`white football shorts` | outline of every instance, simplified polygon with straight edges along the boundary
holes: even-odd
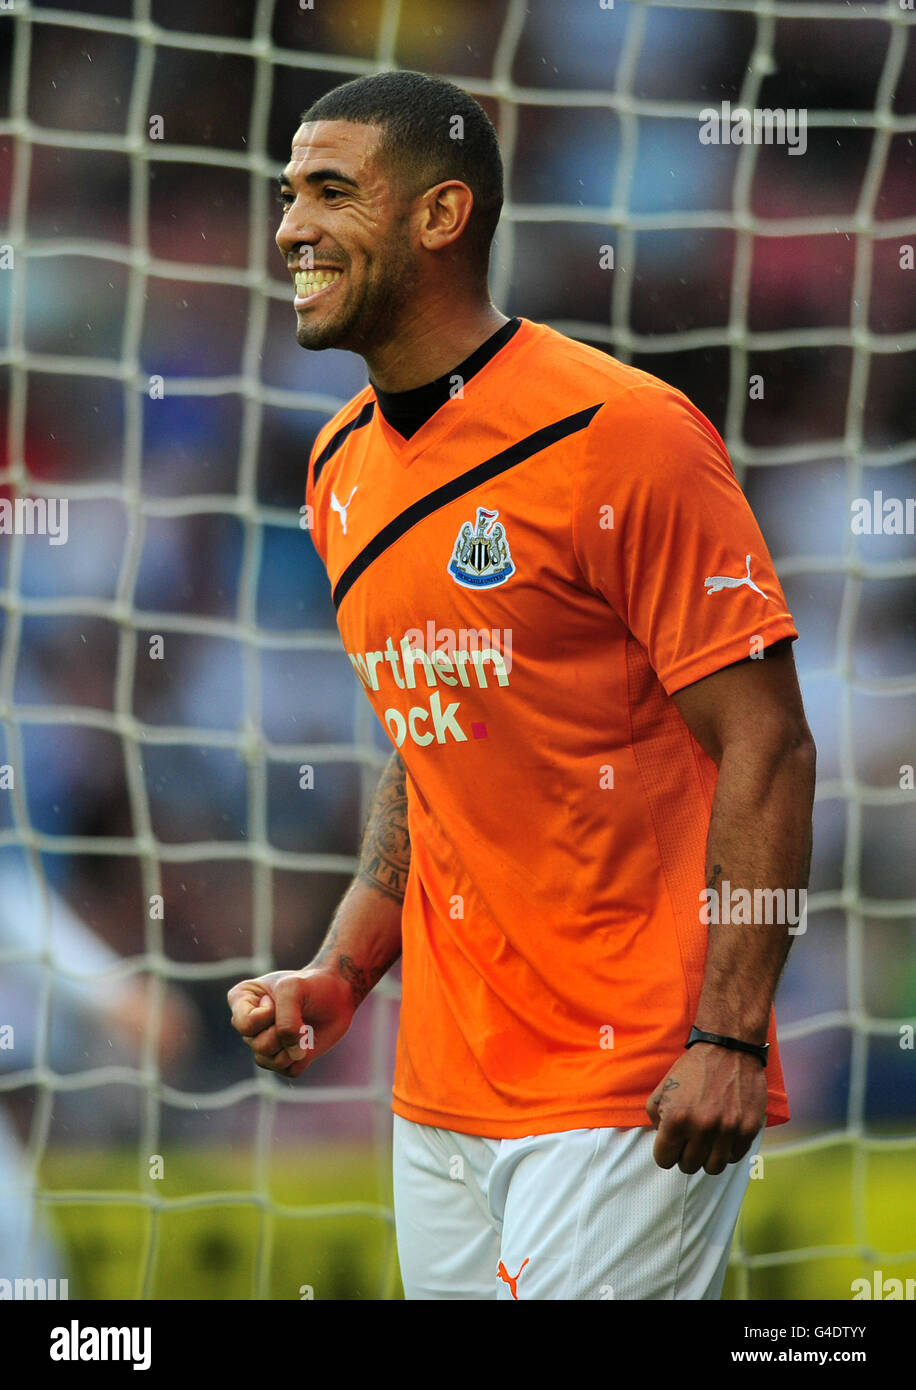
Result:
[[[409,1300],[561,1299],[566,1300],[717,1300],[720,1296],[735,1226],[763,1130],[744,1159],[716,1175],[659,1169],[651,1155],[657,1132],[651,1128],[586,1128],[514,1139],[487,1139],[412,1122],[394,1114],[393,1175],[397,1242],[405,1296]]]

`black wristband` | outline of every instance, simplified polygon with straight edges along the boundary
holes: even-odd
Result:
[[[695,1042],[706,1042],[721,1046],[731,1050],[747,1052],[757,1057],[761,1064],[766,1068],[770,1044],[756,1045],[723,1035],[702,1031],[693,1025],[684,1048],[690,1048]]]

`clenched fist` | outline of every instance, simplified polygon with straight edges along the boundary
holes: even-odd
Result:
[[[356,1007],[350,985],[338,973],[315,966],[298,971],[278,971],[238,983],[228,991],[228,1001],[232,1014],[232,1024],[253,1052],[258,1066],[293,1078],[298,1076],[316,1059],[336,1044],[349,1028]]]

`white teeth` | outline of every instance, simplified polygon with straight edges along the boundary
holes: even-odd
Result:
[[[308,297],[328,285],[341,276],[342,272],[338,270],[314,270],[300,271],[295,274],[295,286],[297,294],[301,297]]]

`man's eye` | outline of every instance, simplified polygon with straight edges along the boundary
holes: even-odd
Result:
[[[276,196],[278,203],[284,211],[288,210],[293,204],[295,200],[295,195],[289,191],[279,191]],[[322,196],[326,198],[334,199],[345,196],[343,190],[331,187],[324,187],[322,190]]]

